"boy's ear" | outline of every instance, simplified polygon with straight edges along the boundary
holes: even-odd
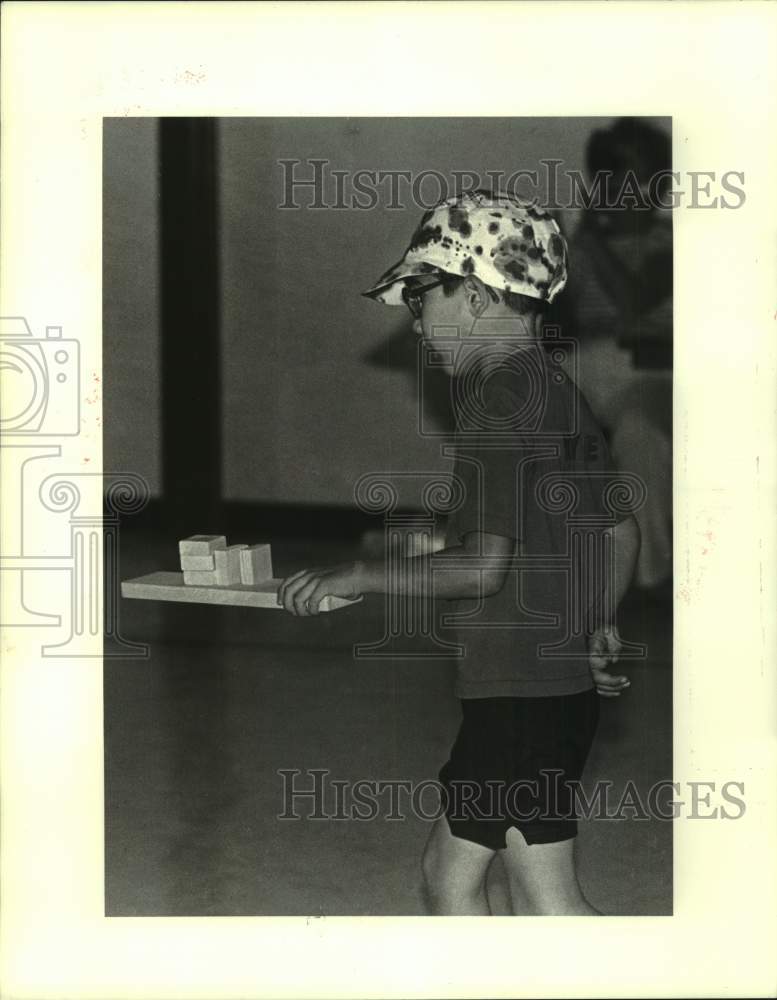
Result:
[[[470,312],[473,317],[477,318],[488,308],[489,302],[488,292],[480,279],[473,275],[466,277],[462,285],[467,305]]]

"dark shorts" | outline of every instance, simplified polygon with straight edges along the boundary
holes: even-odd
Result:
[[[444,790],[445,813],[453,835],[497,851],[506,847],[506,830],[516,826],[528,844],[561,842],[577,836],[574,792],[566,783],[580,780],[598,723],[599,703],[595,689],[580,694],[550,697],[462,699],[463,720],[448,761],[438,775]]]

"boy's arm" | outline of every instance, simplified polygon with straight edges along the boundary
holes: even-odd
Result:
[[[515,548],[515,539],[482,532],[467,532],[462,545],[444,549],[434,554],[411,557],[401,560],[398,574],[387,575],[384,561],[362,562],[359,576],[362,593],[405,594],[412,596],[432,596],[444,599],[462,599],[489,596],[502,589]]]
[[[641,539],[639,527],[634,517],[630,516],[605,532],[614,548],[614,573],[607,575],[599,599],[591,610],[592,616],[591,631],[588,639],[589,663],[598,694],[608,697],[617,697],[630,683],[625,676],[614,677],[606,672],[608,666],[617,662],[621,645],[615,624],[615,612],[631,581],[639,552]]]
[[[278,601],[287,611],[300,616],[317,615],[320,600],[327,595],[355,598],[366,593],[459,599],[484,597],[498,592],[503,585],[515,550],[515,540],[508,537],[478,532],[466,533],[463,545],[443,549],[436,553],[402,558],[388,565],[384,559],[359,561],[322,569],[305,570],[286,579],[279,588]]]
[[[613,626],[615,613],[632,580],[641,545],[641,533],[635,518],[631,515],[602,533],[609,537],[614,551],[614,574],[606,577],[600,598],[594,609],[594,628]]]

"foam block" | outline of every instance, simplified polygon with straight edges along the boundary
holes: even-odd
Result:
[[[183,581],[186,586],[216,586],[217,582],[216,569],[211,570],[198,571],[194,570],[183,570]]]
[[[272,579],[273,574],[272,569],[271,546],[267,544],[259,544],[247,548],[240,552],[240,567],[241,575],[240,582],[247,585],[257,584]]]
[[[194,556],[209,555],[218,550],[222,550],[226,548],[226,537],[222,535],[221,536],[209,535],[195,535],[183,540],[179,541],[179,552],[181,556]]]
[[[214,549],[216,584],[222,586],[241,583],[241,560],[240,553],[247,548],[247,544],[231,545],[225,549]]]
[[[214,554],[209,555],[181,555],[180,560],[181,568],[184,572],[189,571],[215,571],[215,563]]]

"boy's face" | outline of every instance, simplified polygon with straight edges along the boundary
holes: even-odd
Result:
[[[447,296],[443,286],[437,283],[439,279],[431,278],[427,281],[414,283],[416,302],[420,302],[421,314],[413,320],[412,328],[416,335],[422,338],[427,347],[438,354],[435,365],[450,375],[456,375],[456,359],[460,353],[457,349],[451,350],[451,341],[458,341],[460,346],[474,337],[476,324],[486,322],[488,329],[480,329],[486,339],[479,338],[479,346],[481,350],[497,336],[500,351],[506,349],[502,337],[520,338],[514,342],[516,347],[526,345],[526,340],[540,339],[542,335],[542,315],[539,311],[532,317],[504,311],[506,306],[494,313],[487,289],[475,278],[469,278],[449,289]],[[429,291],[422,291],[425,285]]]
[[[446,295],[443,287],[438,285],[425,292],[421,298],[422,308],[421,317],[414,320],[413,329],[416,334],[423,337],[424,341],[431,344],[436,338],[465,337],[471,333],[474,317],[466,307],[466,301],[461,284]]]
[[[470,335],[476,318],[467,308],[463,285],[459,285],[446,295],[443,287],[439,285],[422,294],[421,302],[422,306],[421,316],[413,320],[413,330],[432,350],[437,346],[442,347],[441,341],[446,340],[449,347],[451,339],[464,339]],[[455,352],[446,351],[438,356],[437,366],[451,376],[455,374]]]

